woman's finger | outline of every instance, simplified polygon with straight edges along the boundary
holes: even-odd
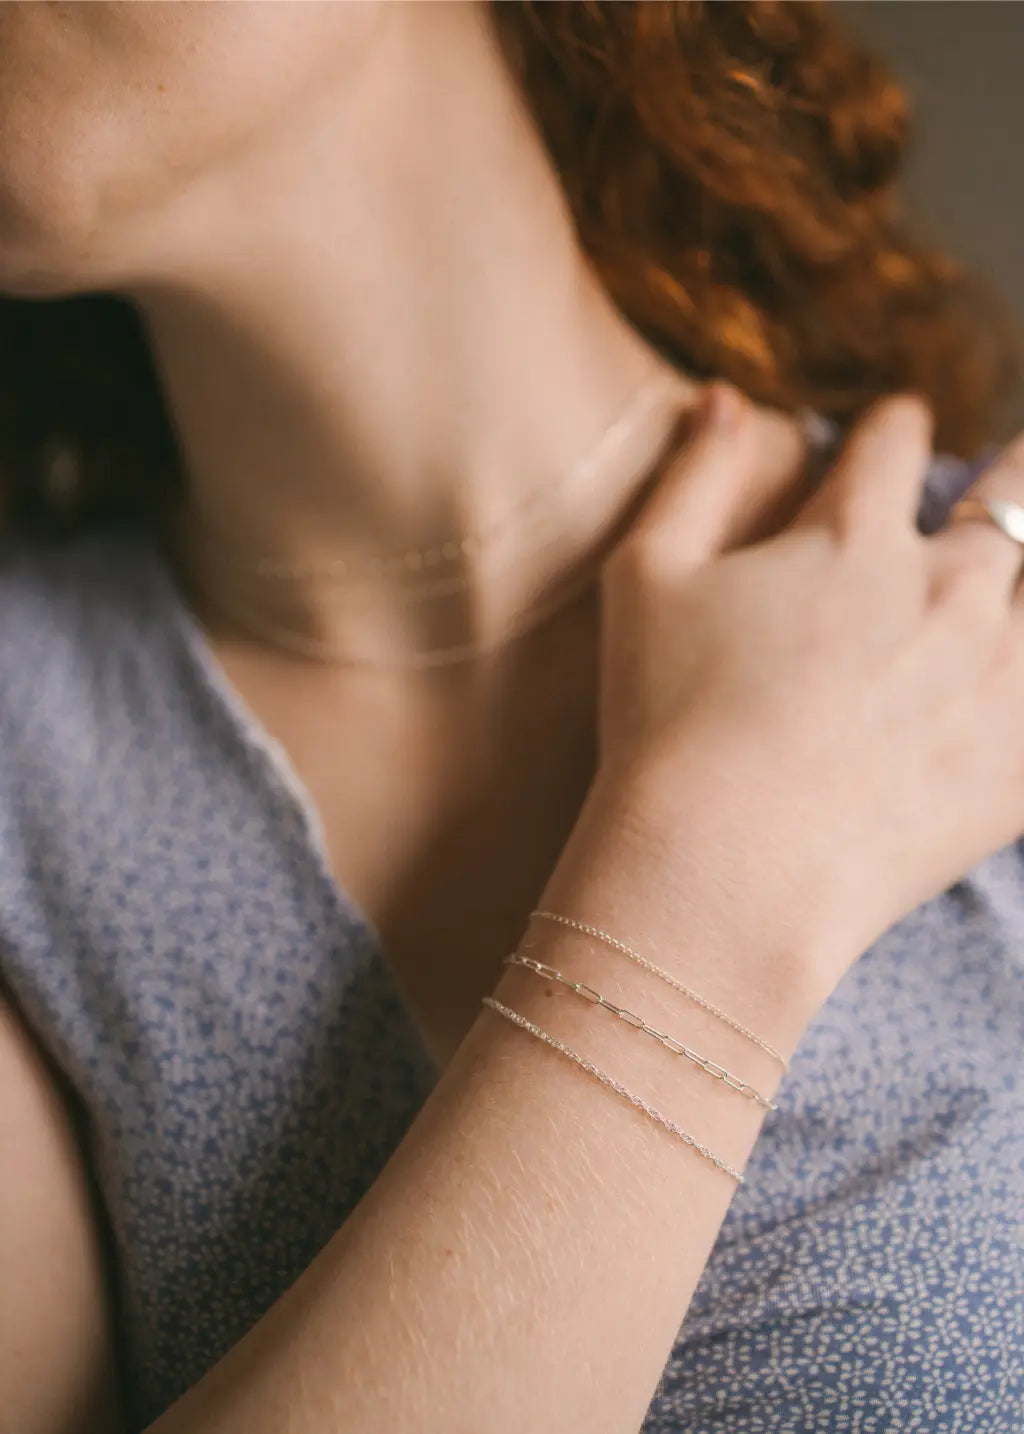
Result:
[[[845,536],[860,534],[879,541],[917,535],[916,520],[927,468],[931,457],[934,419],[929,405],[915,393],[898,393],[875,401],[849,431],[830,469],[795,518],[793,526],[825,524]]]
[[[729,531],[740,495],[749,492],[748,480],[757,458],[757,445],[753,442],[752,403],[733,385],[721,379],[706,384],[694,426],[682,450],[669,462],[630,528],[625,544],[640,551],[657,566],[661,554],[668,570],[681,572],[706,561],[717,553]]]

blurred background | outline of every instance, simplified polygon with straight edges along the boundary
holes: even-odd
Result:
[[[981,270],[1013,307],[1024,331],[1024,0],[834,0],[850,27],[881,52],[907,88],[914,108],[916,133],[907,170],[907,194],[921,227],[959,257]],[[1024,427],[1024,388],[1008,417],[1013,427]]]

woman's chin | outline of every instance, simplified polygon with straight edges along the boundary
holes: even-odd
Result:
[[[19,299],[43,299],[68,297],[78,293],[114,287],[111,271],[100,264],[80,246],[66,248],[37,244],[30,247],[19,241],[12,241],[0,219],[0,294]]]
[[[6,173],[0,152],[0,291],[13,297],[34,298],[61,297],[88,289],[113,288],[122,268],[118,256],[125,247],[119,238],[123,224],[112,222],[99,185],[90,186],[86,176],[56,176],[51,183],[38,173],[30,184],[22,182],[25,176]]]

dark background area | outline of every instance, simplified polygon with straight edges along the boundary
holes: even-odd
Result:
[[[849,26],[883,55],[911,96],[916,128],[907,171],[906,191],[918,228],[987,277],[1013,308],[1024,335],[1024,0],[833,0]],[[1009,430],[1024,426],[1024,387],[1007,420]]]

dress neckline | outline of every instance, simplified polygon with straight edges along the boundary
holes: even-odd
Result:
[[[352,893],[338,881],[330,862],[325,831],[316,805],[285,747],[269,731],[232,682],[216,654],[200,620],[181,589],[156,537],[146,536],[147,556],[159,589],[162,609],[169,619],[180,648],[191,669],[214,704],[233,739],[259,769],[269,792],[289,807],[304,837],[308,858],[331,907],[345,923],[370,961],[384,969],[394,996],[418,1041],[417,1059],[426,1063],[437,1079],[442,1069],[432,1052],[399,983],[379,928]]]

